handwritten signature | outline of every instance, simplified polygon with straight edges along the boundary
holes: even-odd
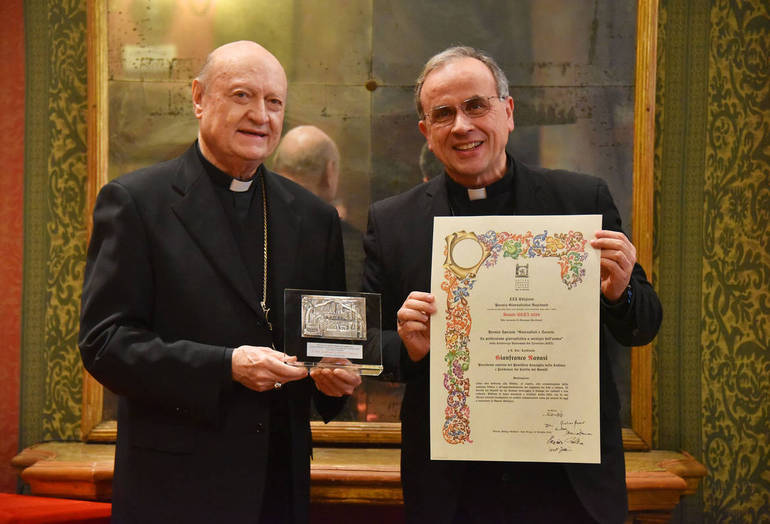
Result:
[[[584,436],[589,436],[593,433],[584,430],[585,424],[584,420],[578,418],[567,420],[560,420],[558,424],[545,423],[545,428],[550,430],[551,433],[547,440],[548,450],[550,452],[560,453],[572,451],[576,448],[585,445]]]

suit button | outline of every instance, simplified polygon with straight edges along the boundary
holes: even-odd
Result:
[[[263,432],[264,427],[262,423],[257,423],[256,426],[256,432],[259,433]]]

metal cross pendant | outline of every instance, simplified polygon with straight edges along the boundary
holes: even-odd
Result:
[[[263,310],[268,327],[268,328],[272,333],[273,329],[272,324],[269,320],[269,316],[270,308],[265,305],[267,304],[263,301],[261,301],[260,304]]]

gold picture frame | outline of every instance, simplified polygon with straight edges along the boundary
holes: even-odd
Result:
[[[652,267],[654,121],[658,0],[637,0],[637,19],[634,97],[633,190],[632,202],[633,230],[632,239],[637,249],[637,260],[649,271]],[[99,0],[88,0],[87,9],[88,83],[88,224],[98,189],[108,181],[108,130],[107,3]],[[622,429],[625,450],[646,450],[651,448],[652,433],[652,351],[650,346],[631,348],[630,401],[631,425]],[[332,442],[367,443],[373,445],[394,445],[400,443],[400,424],[383,422],[336,422],[324,425],[312,423],[313,437],[317,443]],[[117,435],[117,426],[114,420],[103,420],[103,387],[84,370],[83,375],[83,399],[81,425],[82,436],[85,441],[114,442]]]

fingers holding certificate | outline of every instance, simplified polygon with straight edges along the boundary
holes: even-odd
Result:
[[[606,299],[613,303],[619,300],[629,283],[636,259],[636,249],[623,232],[602,230],[596,232],[595,237],[591,242],[592,247],[601,250],[601,290]]]
[[[621,251],[618,237],[602,235],[598,247],[588,241],[601,226],[601,215],[578,215],[570,216],[536,216],[435,217],[431,286],[436,312],[430,324],[430,383],[431,459],[598,463],[600,459],[599,344],[599,292],[603,271],[612,274],[608,281],[620,281],[627,261],[611,257],[612,268],[602,263],[604,250]],[[398,333],[412,325],[420,325],[419,298],[410,296],[398,314],[405,321]]]
[[[435,297],[429,293],[413,291],[409,295],[397,313],[397,331],[405,346],[411,360],[416,361],[422,360],[430,349],[430,316],[436,312]]]

